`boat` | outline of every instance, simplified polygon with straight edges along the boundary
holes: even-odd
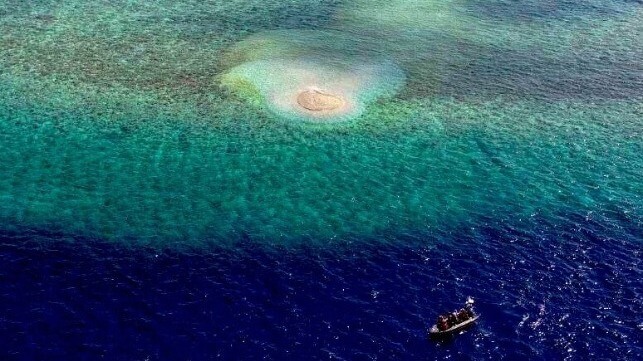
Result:
[[[460,318],[457,323],[453,324],[451,327],[441,330],[439,328],[437,323],[433,325],[429,331],[429,336],[433,338],[439,338],[453,335],[457,332],[465,329],[471,326],[479,319],[480,315],[474,312],[473,307],[474,302],[472,298],[468,297],[465,303],[465,307],[461,309],[457,312],[458,315],[465,314],[465,319]],[[444,318],[442,322],[446,322]],[[455,312],[453,317],[456,317]]]
[[[481,316],[476,314],[475,316],[453,326],[445,330],[441,331],[438,328],[437,324],[432,326],[432,327],[429,331],[429,335],[432,337],[437,338],[449,336],[454,334],[458,331],[466,329],[471,326],[472,326],[475,321]]]

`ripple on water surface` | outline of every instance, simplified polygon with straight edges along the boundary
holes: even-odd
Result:
[[[346,359],[376,358],[444,360],[448,358],[477,360],[502,359],[606,359],[639,360],[643,350],[636,325],[642,309],[640,226],[625,222],[608,226],[568,213],[566,224],[548,225],[547,220],[537,219],[526,228],[505,224],[460,229],[452,235],[413,234],[435,246],[427,247],[407,247],[408,239],[385,245],[339,243],[334,247],[261,248],[252,243],[240,244],[235,249],[203,248],[187,252],[139,247],[124,247],[81,239],[69,242],[50,234],[0,235],[0,284],[3,352],[24,359],[40,359],[74,352],[70,359],[120,358],[135,359],[219,358],[226,359],[326,359],[331,355]],[[475,327],[452,341],[437,343],[428,341],[426,331],[438,313],[455,308],[467,296],[473,296],[482,318]]]
[[[641,254],[643,215],[643,72],[643,8],[639,1],[603,0],[572,1],[384,0],[325,1],[191,0],[38,1],[0,0],[0,331],[0,359],[327,359],[447,359],[642,360],[643,296]],[[429,343],[425,333],[437,313],[453,308],[469,294],[475,298],[483,318],[474,329],[450,342]]]

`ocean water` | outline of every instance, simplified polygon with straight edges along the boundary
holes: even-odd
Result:
[[[373,359],[641,359],[643,323],[641,251],[643,225],[643,6],[639,1],[613,0],[559,1],[450,0],[328,1],[28,1],[6,0],[0,4],[0,359],[6,359]],[[330,88],[345,96],[352,108],[340,116],[318,119],[281,105],[305,84]],[[484,316],[474,329],[446,343],[429,342],[425,334],[437,314],[457,306],[471,294]]]

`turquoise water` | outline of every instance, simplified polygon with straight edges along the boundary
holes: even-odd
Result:
[[[229,244],[245,237],[276,244],[325,243],[348,238],[391,241],[408,232],[443,232],[493,221],[529,222],[532,217],[556,220],[573,212],[608,224],[623,218],[640,225],[643,218],[643,80],[640,60],[643,56],[643,7],[635,2],[590,0],[585,7],[567,7],[556,2],[527,2],[519,7],[503,1],[357,1],[346,4],[332,1],[254,2],[143,1],[81,2],[29,2],[9,0],[0,7],[0,229],[36,229],[138,244],[168,245]],[[343,69],[363,69],[369,61],[394,66],[396,86],[388,88],[391,78],[378,76],[360,85],[362,111],[339,121],[317,122],[275,112],[263,90],[286,91],[288,72],[270,72],[270,64],[296,64],[300,59]],[[234,69],[256,61],[267,69],[229,81]]]

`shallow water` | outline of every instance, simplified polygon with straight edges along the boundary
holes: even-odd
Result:
[[[3,9],[2,122],[2,167],[0,221],[8,229],[37,228],[113,240],[163,245],[203,243],[233,243],[246,233],[270,243],[325,242],[348,236],[374,237],[475,222],[478,214],[494,214],[497,219],[527,218],[538,213],[552,217],[569,209],[584,213],[617,212],[640,221],[642,177],[641,106],[641,7],[635,3],[597,3],[595,10],[565,6],[539,18],[539,5],[456,1],[444,3],[400,1],[345,5],[325,2],[287,7],[274,2],[258,8],[249,1],[228,4],[119,2],[94,5],[42,5],[7,2]],[[268,69],[248,75],[273,93],[288,90],[287,64],[303,57],[347,61],[357,70],[362,59],[377,56],[397,64],[406,76],[398,95],[367,102],[357,118],[322,125],[271,111],[270,100],[219,83],[221,76],[242,63],[262,60]]]
[[[221,358],[232,358],[244,342],[257,341],[246,357],[284,358],[281,350],[313,349],[352,360],[370,356],[406,358],[424,353],[473,359],[516,358],[507,348],[530,358],[638,357],[642,347],[636,342],[641,320],[612,332],[606,324],[575,326],[568,332],[554,330],[552,318],[529,329],[539,303],[565,321],[605,315],[583,292],[603,300],[601,306],[634,320],[640,312],[641,271],[638,256],[643,226],[643,7],[638,1],[421,1],[403,0],[375,1],[155,1],[68,2],[11,0],[0,3],[0,229],[3,233],[1,275],[8,277],[1,300],[15,310],[21,298],[32,300],[12,318],[1,339],[13,340],[12,355],[25,359],[46,355],[52,328],[62,321],[72,332],[58,353],[78,344],[74,333],[93,330],[87,341],[108,354],[119,341],[99,337],[107,330],[123,330],[106,298],[133,305],[131,319],[144,320],[122,338],[148,337],[140,349],[127,348],[132,358],[172,359],[182,346],[221,350]],[[266,323],[243,312],[268,313],[279,331],[232,340],[235,322],[206,303],[182,312],[184,320],[165,321],[139,313],[178,312],[174,307],[156,304],[163,287],[117,292],[101,280],[123,277],[138,285],[165,271],[151,282],[206,282],[214,268],[225,281],[204,285],[210,293],[244,299],[247,305],[235,311],[248,329]],[[278,94],[297,91],[296,83],[312,74],[349,95],[358,110],[324,122],[273,105]],[[421,337],[437,311],[450,306],[472,293],[493,317],[463,341],[434,347]],[[94,307],[79,303],[33,316],[27,308],[51,298],[65,300],[92,290],[65,291],[86,278],[100,278]],[[344,313],[323,310],[343,281],[355,286],[362,281],[377,294],[390,294],[380,306],[357,311],[366,294],[350,290],[337,300],[348,314],[363,312],[355,324]],[[347,332],[349,341],[316,326],[306,331],[296,316],[322,321],[324,311],[329,321],[352,327],[368,322],[386,323],[373,340]],[[298,290],[306,283],[333,288],[319,293],[311,289],[299,302],[269,305],[264,290],[251,286],[268,278],[278,288]],[[141,270],[93,269],[92,265],[147,260],[160,252],[163,262]],[[402,276],[394,266],[407,263],[420,270],[403,291],[395,282]],[[538,282],[534,269],[559,286],[533,285],[533,292],[519,297],[520,285]],[[173,335],[177,321],[186,339],[154,355],[153,351]],[[347,271],[374,258],[382,262],[361,279]],[[317,260],[337,263],[326,273],[300,268]],[[581,271],[579,287],[557,272],[561,267]],[[31,285],[17,270],[39,260],[29,273],[38,283]],[[91,311],[102,308],[106,319],[93,326]],[[186,300],[179,293],[194,294],[196,288],[185,286],[170,298]],[[415,281],[432,287],[430,303]],[[580,302],[578,319],[568,315],[575,299]],[[69,277],[50,274],[57,261]],[[35,317],[47,326],[33,328],[24,322]],[[412,310],[385,312],[413,301]],[[299,316],[283,314],[292,307],[305,309]],[[604,332],[592,340],[586,334],[597,327]],[[608,299],[615,290],[629,295],[621,299]],[[347,82],[343,74],[369,74]],[[197,317],[208,308],[211,316],[206,322]],[[288,73],[289,66],[301,68],[301,76]],[[518,245],[511,242],[513,231],[522,237]],[[273,263],[278,274],[264,274]],[[461,254],[463,266],[450,258]],[[476,291],[481,284],[493,294]],[[455,273],[442,274],[446,264]],[[218,353],[202,351],[211,359]]]

